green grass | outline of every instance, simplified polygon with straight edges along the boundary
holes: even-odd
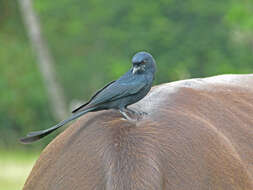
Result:
[[[4,151],[0,150],[0,189],[3,190],[21,190],[25,182],[25,181],[29,174],[39,154],[37,153],[28,153],[24,151],[11,151],[13,152],[8,151]]]

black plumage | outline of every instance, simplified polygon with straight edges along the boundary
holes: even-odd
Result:
[[[60,127],[69,122],[89,112],[97,111],[101,110],[114,109],[118,110],[122,113],[125,118],[131,120],[131,117],[128,116],[127,112],[130,112],[134,114],[138,114],[135,110],[130,110],[127,106],[135,103],[145,97],[151,88],[155,73],[156,69],[156,64],[154,58],[149,53],[145,52],[140,52],[135,54],[132,60],[133,65],[131,69],[121,77],[119,79],[108,84],[103,88],[96,92],[88,102],[84,104],[72,111],[73,115],[69,118],[48,129],[40,131],[30,133],[25,137],[21,139],[21,142],[26,143],[30,143],[39,139],[49,134]]]

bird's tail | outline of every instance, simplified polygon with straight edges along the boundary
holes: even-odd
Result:
[[[57,129],[61,127],[67,123],[87,113],[88,112],[92,111],[96,108],[92,107],[94,108],[89,108],[83,111],[76,114],[75,114],[69,118],[65,120],[64,120],[56,125],[50,128],[44,130],[33,132],[28,133],[26,137],[20,139],[21,142],[25,144],[28,144],[38,140],[51,133]]]

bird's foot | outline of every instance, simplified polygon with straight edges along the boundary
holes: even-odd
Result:
[[[128,120],[133,121],[137,121],[143,118],[144,115],[147,115],[147,113],[145,112],[138,111],[127,108],[126,109],[120,110],[120,113]]]
[[[147,115],[149,114],[146,112],[139,111],[141,112],[137,112],[142,116]]]
[[[133,121],[134,119],[128,115],[128,113],[120,110],[120,112],[124,117],[126,120]]]
[[[133,110],[129,108],[126,108],[126,110],[132,113],[132,114],[141,116],[148,115],[148,113],[136,110]]]

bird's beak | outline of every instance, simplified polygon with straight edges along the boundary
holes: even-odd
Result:
[[[140,67],[134,66],[132,72],[134,75],[139,69],[140,71]]]

